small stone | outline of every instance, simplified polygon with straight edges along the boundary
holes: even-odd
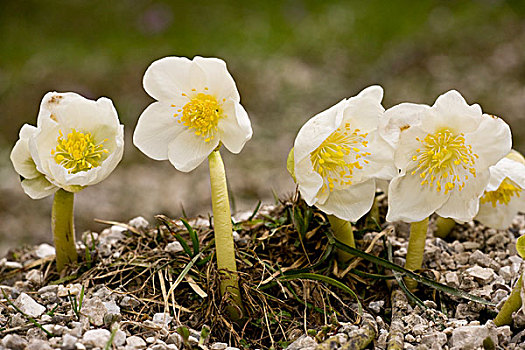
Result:
[[[450,350],[462,350],[477,349],[481,347],[485,338],[490,337],[496,346],[498,343],[498,338],[496,332],[494,328],[490,328],[486,325],[475,325],[473,326],[469,325],[454,329],[451,337],[449,341],[449,345],[451,346]]]
[[[143,339],[137,336],[131,336],[126,339],[126,345],[131,348],[140,349],[145,348],[147,344],[146,343]]]
[[[35,251],[35,255],[36,253],[37,257],[42,259],[47,257],[54,256],[56,253],[55,248],[52,246],[46,243],[42,243],[44,244],[39,245],[37,249]]]
[[[488,283],[494,279],[494,273],[493,269],[489,268],[484,268],[477,265],[467,269],[465,272],[469,275],[477,279],[482,281],[484,283]]]
[[[111,335],[110,331],[109,331],[105,329],[95,329],[93,330],[89,330],[84,334],[83,338],[83,342],[87,345],[91,345],[95,347],[104,348],[107,343],[109,340]]]
[[[303,335],[287,347],[286,350],[298,350],[310,348],[314,349],[317,345],[317,343],[313,338],[309,336]]]
[[[224,350],[241,350],[239,348],[235,347],[228,347]]]
[[[104,323],[104,315],[108,312],[103,302],[99,298],[93,297],[95,298],[91,298],[84,300],[82,308],[82,314],[88,317],[90,323],[96,326],[102,326]]]
[[[139,306],[140,304],[140,302],[136,299],[128,296],[124,296],[121,301],[120,304],[121,307],[133,308]]]
[[[160,325],[167,325],[172,321],[173,317],[172,317],[167,313],[155,313],[153,317],[153,322]]]
[[[145,229],[148,227],[149,223],[144,217],[140,216],[139,216],[132,219],[128,222],[129,225],[134,227],[138,229]]]
[[[151,344],[153,344],[155,341],[156,340],[155,337],[148,337],[145,339],[146,343]]]
[[[2,340],[2,344],[5,348],[9,349],[18,350],[22,350],[27,346],[27,342],[25,339],[18,335],[14,334],[7,334]]]
[[[511,280],[513,276],[512,272],[511,271],[511,266],[504,266],[499,269],[498,274],[504,279],[506,283],[509,283]]]
[[[384,304],[384,301],[382,300],[378,301],[374,301],[369,303],[369,308],[377,314],[379,314]]]
[[[170,333],[165,340],[168,345],[172,344],[178,346],[176,347],[181,347],[183,343],[183,341],[182,337],[179,333],[175,332],[171,333]]]
[[[434,350],[438,350],[443,349],[447,341],[447,337],[444,333],[438,332],[433,332],[431,333],[422,335],[421,338],[421,344],[426,345],[429,349]]]
[[[115,333],[115,335],[113,339],[113,344],[116,346],[121,346],[125,344],[127,335],[126,334],[125,332],[119,329]]]
[[[5,261],[1,264],[7,269],[22,269],[23,267],[23,265],[18,262]]]
[[[29,270],[26,275],[26,279],[34,285],[39,286],[43,283],[43,274],[41,271],[37,270]]]
[[[35,300],[25,293],[21,293],[14,303],[22,312],[34,318],[37,318],[45,312],[46,308],[35,301]]]
[[[75,344],[76,349],[79,350],[86,350],[86,348],[83,344],[78,342],[78,343]]]
[[[77,338],[71,335],[67,334],[62,337],[62,350],[73,350],[77,347],[75,345],[78,340]]]
[[[228,344],[220,342],[216,342],[215,344],[214,342],[210,348],[210,350],[223,350],[227,348],[228,346]]]
[[[481,248],[479,243],[470,241],[465,241],[467,242],[463,242],[463,246],[465,250],[472,250]]]
[[[166,245],[165,250],[170,253],[175,253],[182,252],[183,250],[183,248],[179,241],[175,241]]]
[[[49,345],[48,341],[37,339],[33,339],[25,348],[25,350],[53,350],[53,348]]]
[[[113,300],[108,302],[103,302],[104,305],[106,309],[106,313],[104,315],[104,324],[109,325],[121,319],[120,307]]]
[[[69,293],[72,297],[73,296],[77,297],[77,301],[79,297],[82,289],[82,285],[78,283],[74,283],[76,284],[71,284],[66,286],[60,285],[58,287],[57,295],[60,297],[68,297]]]
[[[415,337],[414,336],[410,334],[406,334],[405,337],[405,339],[406,341],[411,343],[416,341]]]
[[[50,303],[54,303],[58,301],[58,297],[57,294],[58,290],[58,286],[57,285],[53,285],[51,286],[45,286],[41,288],[37,291],[37,293],[42,300],[47,302]]]

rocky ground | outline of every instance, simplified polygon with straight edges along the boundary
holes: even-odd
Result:
[[[191,258],[195,264],[184,270],[191,262],[182,245],[174,237],[174,232],[189,238],[181,222],[159,217],[159,223],[149,223],[139,216],[128,223],[111,223],[100,233],[86,232],[77,247],[82,254],[80,265],[59,276],[54,271],[54,248],[46,244],[10,251],[0,262],[0,325],[1,349],[152,349],[156,350],[189,348],[233,350],[237,348],[342,349],[525,349],[525,312],[523,308],[513,315],[513,325],[497,327],[491,322],[523,270],[522,260],[515,250],[515,239],[525,233],[525,216],[518,216],[509,230],[492,230],[473,222],[457,226],[446,239],[432,237],[433,222],[430,227],[424,259],[424,274],[442,283],[491,301],[498,306],[487,306],[421,286],[416,294],[424,303],[417,305],[399,289],[395,281],[359,276],[358,270],[385,276],[391,273],[366,261],[352,260],[350,268],[336,263],[335,254],[325,254],[328,244],[321,232],[329,229],[324,216],[292,202],[284,202],[276,206],[263,206],[256,215],[241,213],[234,218],[238,261],[248,318],[243,325],[231,324],[224,316],[220,298],[216,293],[216,276],[209,218],[199,218],[188,221],[199,235],[201,256]],[[395,264],[403,265],[407,246],[408,225],[385,225],[380,229],[371,229],[364,221],[356,226],[357,247],[384,258],[388,241],[393,248]],[[280,278],[287,270],[304,268],[312,272],[339,280],[352,288],[358,295],[364,310],[359,316],[355,299],[327,283],[299,278],[286,282]],[[305,218],[302,225],[297,218]]]

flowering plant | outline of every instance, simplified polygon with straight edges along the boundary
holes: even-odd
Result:
[[[152,63],[145,72],[143,83],[146,92],[157,100],[146,108],[140,117],[134,132],[133,141],[138,148],[149,157],[156,160],[169,160],[176,169],[185,172],[193,170],[205,160],[221,143],[231,152],[239,153],[252,135],[251,123],[245,110],[240,103],[240,97],[233,79],[222,60],[215,58],[205,58],[197,56],[192,60],[184,57],[166,57]]]
[[[521,192],[525,187],[525,161],[522,155],[513,150],[506,157],[502,159],[495,165],[490,168],[490,179],[483,195],[480,199],[480,206],[479,211],[475,219],[487,226],[497,229],[504,229],[510,226],[512,220],[519,211],[525,211],[525,196],[521,196]]]
[[[348,245],[355,247],[352,228],[350,221],[356,221],[369,211],[374,201],[377,179],[389,180],[396,174],[393,164],[393,149],[385,140],[379,132],[379,124],[384,111],[381,102],[384,93],[380,86],[372,86],[363,90],[356,96],[341,101],[337,104],[313,117],[303,125],[296,138],[289,162],[289,169],[298,185],[299,191],[308,205],[315,205],[327,214],[336,237]],[[346,253],[338,252],[343,261],[348,257]]]
[[[469,105],[457,91],[452,90],[438,97],[433,107],[411,104],[401,104],[386,111],[388,125],[397,127],[399,136],[394,138],[396,149],[394,153],[394,161],[400,173],[389,184],[387,221],[401,220],[412,224],[406,264],[407,269],[413,270],[421,267],[429,216],[434,212],[443,217],[463,221],[471,220],[478,212],[479,199],[489,181],[489,167],[495,164],[511,150],[511,133],[507,124],[495,116],[483,114],[479,105]],[[416,286],[410,281],[410,289]]]
[[[73,214],[73,193],[81,190],[87,186],[96,184],[109,176],[121,159],[123,152],[123,127],[119,122],[117,113],[111,101],[106,98],[101,98],[96,101],[89,100],[75,93],[66,93],[48,92],[42,100],[37,120],[37,127],[26,124],[20,129],[20,136],[11,153],[11,160],[16,171],[20,174],[24,191],[33,199],[39,199],[55,193],[52,215],[52,223],[56,249],[57,267],[59,271],[68,263],[75,262],[77,257],[74,239]]]
[[[218,268],[224,276],[220,286],[222,295],[228,295],[233,303],[229,308],[230,316],[236,320],[242,317],[242,306],[239,288],[232,231],[231,215],[224,166],[218,149],[222,144],[233,153],[239,153],[252,135],[251,123],[246,112],[240,103],[240,97],[233,79],[227,69],[224,61],[216,58],[203,58],[197,56],[192,60],[182,57],[166,57],[152,63],[144,75],[143,84],[146,91],[157,100],[146,108],[140,117],[133,136],[134,144],[149,157],[156,160],[169,160],[176,169],[185,172],[193,170],[207,158],[209,161],[215,241]]]

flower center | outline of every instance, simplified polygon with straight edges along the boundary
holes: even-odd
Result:
[[[489,191],[484,193],[479,202],[483,204],[491,201],[493,207],[495,208],[498,203],[504,205],[508,205],[512,197],[515,195],[520,198],[520,193],[522,190],[520,187],[513,184],[508,179],[504,179],[496,191]]]
[[[454,134],[448,129],[443,129],[433,134],[427,135],[423,140],[416,138],[417,141],[421,142],[422,147],[416,150],[417,154],[412,157],[413,161],[417,162],[418,166],[411,174],[415,175],[417,172],[422,180],[421,185],[436,186],[436,191],[440,193],[443,187],[445,195],[456,187],[461,192],[470,176],[476,177],[476,172],[474,165],[478,155],[472,152],[472,146],[466,145],[463,132],[458,135]]]
[[[324,182],[321,191],[325,192],[327,188],[331,193],[335,187],[343,188],[352,184],[352,180],[354,169],[362,169],[362,163],[366,164],[370,163],[365,158],[372,153],[362,151],[368,146],[368,141],[366,141],[367,133],[360,133],[359,129],[351,130],[349,122],[344,127],[340,127],[324,140],[319,147],[312,152],[310,157],[314,170],[323,177]]]
[[[91,133],[86,133],[78,132],[74,129],[71,131],[65,139],[61,130],[59,130],[59,136],[57,139],[57,147],[51,151],[51,155],[53,155],[56,162],[58,164],[69,170],[68,172],[74,174],[83,171],[87,171],[93,168],[100,166],[109,151],[103,147],[103,144],[107,139],[96,145]]]
[[[223,111],[222,107],[214,96],[202,93],[198,93],[186,104],[177,112],[182,112],[182,115],[178,122],[191,129],[195,129],[195,134],[204,138],[205,142],[210,142],[214,137],[217,130],[218,121],[223,117]]]

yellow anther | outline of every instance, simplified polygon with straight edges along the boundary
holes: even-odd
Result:
[[[214,96],[202,93],[197,93],[182,109],[182,114],[180,121],[189,129],[194,129],[195,134],[203,138],[205,142],[209,142],[214,139],[215,135],[218,130],[217,126],[220,119],[224,117],[222,107]]]
[[[513,196],[520,197],[521,190],[523,189],[516,185],[506,177],[501,183],[497,190],[493,191],[485,192],[481,198],[479,202],[483,204],[491,201],[492,207],[496,207],[497,204],[504,205],[508,205]]]
[[[83,171],[87,171],[101,165],[109,151],[103,147],[103,143],[107,141],[107,138],[98,143],[97,144],[90,133],[77,132],[74,128],[65,139],[61,130],[59,130],[59,135],[57,139],[57,145],[55,149],[51,150],[51,154],[54,158],[55,162],[68,170],[68,172],[74,174]]]

